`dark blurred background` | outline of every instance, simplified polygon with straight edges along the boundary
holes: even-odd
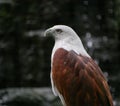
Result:
[[[99,65],[103,71],[108,80],[113,97],[115,106],[120,106],[120,61],[119,63],[120,55],[120,0],[69,0],[9,0],[0,0],[0,90],[0,106],[4,106],[3,104],[7,104],[5,106],[24,106],[23,104],[21,105],[17,101],[15,105],[12,100],[10,95],[14,94],[13,92],[23,92],[30,91],[31,93],[31,88],[38,88],[45,89],[42,87],[51,88],[50,79],[50,68],[51,62],[50,64],[51,51],[55,41],[51,38],[45,38],[43,35],[45,29],[57,24],[64,24],[69,26],[73,28],[78,34],[81,38],[85,47],[88,52]],[[30,105],[33,106],[54,106],[51,102],[47,104],[42,104]],[[54,102],[57,100],[55,99],[52,101]],[[48,94],[52,96],[52,93]],[[56,103],[55,106],[59,106]],[[13,97],[16,99],[16,96]]]

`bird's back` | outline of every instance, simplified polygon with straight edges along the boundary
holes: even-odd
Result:
[[[97,64],[89,57],[78,55],[73,51],[67,51],[61,48],[55,52],[53,59],[52,70],[52,78],[54,85],[57,89],[60,94],[61,95],[63,96],[66,106],[113,106],[112,99],[108,85],[105,78],[104,78],[103,74]]]

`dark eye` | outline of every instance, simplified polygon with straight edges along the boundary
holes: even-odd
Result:
[[[60,29],[56,29],[56,32],[61,33],[62,33],[62,30]]]

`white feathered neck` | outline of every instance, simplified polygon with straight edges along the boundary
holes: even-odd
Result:
[[[91,57],[89,55],[84,48],[82,43],[80,39],[76,33],[73,29],[67,26],[59,25],[53,27],[51,28],[55,30],[56,29],[61,29],[63,32],[58,35],[54,35],[57,36],[57,40],[55,37],[55,43],[52,51],[52,55],[51,59],[53,59],[54,54],[57,49],[62,48],[68,51],[72,50],[78,54],[80,54],[84,56]]]

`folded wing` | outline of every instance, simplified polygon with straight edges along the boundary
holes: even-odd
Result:
[[[52,78],[53,84],[57,89],[59,93],[59,95],[62,95],[63,100],[67,106],[113,106],[112,99],[112,97],[110,93],[109,87],[105,79],[101,70],[95,62],[89,57],[84,56],[76,54],[74,51],[68,51],[64,49],[60,48],[55,53],[53,58],[52,69]]]

